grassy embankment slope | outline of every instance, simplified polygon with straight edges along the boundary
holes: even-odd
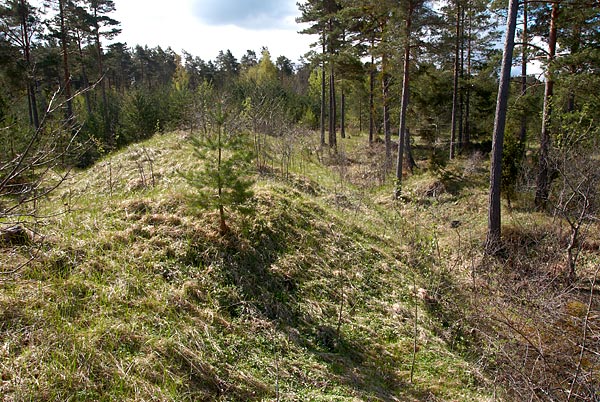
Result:
[[[69,211],[48,219],[39,231],[46,236],[42,252],[32,264],[0,283],[0,393],[5,401],[123,401],[244,400],[325,401],[396,400],[491,401],[491,385],[478,370],[459,316],[464,300],[460,289],[472,276],[485,227],[485,169],[476,161],[466,165],[460,186],[450,193],[428,174],[415,175],[405,186],[410,203],[392,203],[390,184],[371,185],[378,164],[367,154],[364,137],[347,141],[340,153],[347,164],[321,163],[308,145],[297,147],[288,179],[277,173],[260,176],[254,187],[254,213],[246,217],[233,216],[230,236],[218,236],[215,212],[194,210],[185,197],[192,193],[177,173],[197,165],[182,133],[171,133],[131,147],[72,177],[71,181],[42,206],[48,212]],[[436,308],[437,294],[455,292],[451,310]],[[415,334],[414,382],[410,383]]]

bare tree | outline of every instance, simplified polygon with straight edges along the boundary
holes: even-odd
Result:
[[[551,194],[547,200],[554,208],[555,215],[561,218],[568,224],[569,232],[566,244],[567,264],[570,281],[576,280],[576,266],[586,228],[590,224],[598,220],[597,213],[600,194],[600,167],[593,150],[598,150],[598,129],[591,115],[590,107],[584,107],[581,111],[567,113],[556,117],[561,123],[556,125],[560,133],[559,139],[552,149],[553,170],[558,172],[557,189],[555,196]]]
[[[38,211],[38,201],[44,198],[54,191],[65,181],[69,174],[70,169],[57,169],[57,167],[64,167],[67,157],[76,153],[81,150],[81,146],[76,141],[79,130],[71,122],[62,120],[61,125],[47,124],[50,117],[62,109],[64,105],[56,102],[59,91],[57,91],[49,104],[48,109],[41,120],[38,128],[22,128],[16,124],[0,129],[15,132],[24,129],[29,137],[23,148],[9,155],[6,151],[0,160],[0,223],[0,246],[12,246],[25,244],[32,241],[32,230],[27,227],[32,227],[45,218]]]

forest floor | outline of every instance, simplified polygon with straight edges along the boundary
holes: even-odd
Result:
[[[0,276],[0,393],[3,401],[417,401],[590,400],[600,382],[600,303],[594,278],[599,261],[600,229],[591,221],[582,237],[577,281],[567,281],[564,249],[569,228],[554,215],[531,212],[528,193],[521,194],[504,213],[505,254],[495,258],[482,252],[487,218],[487,159],[478,152],[443,166],[428,167],[426,148],[415,149],[419,169],[405,178],[402,201],[392,200],[393,180],[381,156],[382,144],[368,145],[363,135],[342,140],[336,154],[320,150],[313,137],[302,134],[267,140],[270,156],[261,159],[249,215],[229,212],[230,233],[219,236],[216,211],[195,209],[190,202],[193,193],[179,173],[198,167],[185,133],[174,132],[133,145],[72,176],[66,184],[36,208],[46,218],[31,226],[39,236],[37,245],[0,249],[0,264],[5,272],[34,256],[33,260],[15,273]]]

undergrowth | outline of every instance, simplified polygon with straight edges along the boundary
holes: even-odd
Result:
[[[45,237],[34,261],[16,273],[2,278],[0,292],[0,393],[5,401],[261,401],[484,401],[493,399],[493,375],[502,368],[501,356],[483,330],[494,326],[482,319],[496,294],[488,289],[498,278],[484,272],[486,263],[476,250],[481,242],[485,193],[481,188],[482,172],[477,164],[463,169],[458,165],[448,166],[442,175],[420,172],[407,179],[408,203],[392,202],[390,180],[371,169],[381,166],[364,149],[363,138],[353,138],[334,156],[308,146],[297,150],[285,175],[275,166],[263,170],[254,187],[251,216],[232,212],[231,232],[220,236],[215,212],[193,209],[188,201],[190,191],[178,173],[194,167],[196,163],[182,133],[172,133],[132,146],[73,176],[67,186],[40,206],[49,217],[36,229]],[[8,251],[1,256],[9,264],[25,257]],[[476,289],[486,289],[475,298]]]

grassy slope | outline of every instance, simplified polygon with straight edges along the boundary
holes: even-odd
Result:
[[[37,261],[0,285],[0,393],[6,401],[42,400],[105,401],[259,400],[314,401],[402,400],[484,401],[490,399],[485,380],[466,359],[456,335],[447,336],[453,324],[435,314],[428,301],[414,297],[414,286],[444,286],[444,277],[434,273],[435,264],[462,267],[449,252],[457,232],[445,230],[450,220],[484,219],[475,211],[459,206],[451,196],[435,214],[430,204],[396,207],[388,200],[386,187],[359,191],[340,179],[340,174],[362,174],[305,160],[299,169],[310,178],[263,176],[255,186],[255,213],[250,217],[233,219],[233,234],[225,239],[217,236],[214,212],[192,210],[184,195],[189,191],[176,172],[195,166],[181,134],[173,133],[134,146],[73,177],[71,183],[45,205],[48,212],[66,208],[71,212],[51,218],[40,231],[47,235],[44,248]],[[413,346],[414,302],[418,307],[418,345],[413,384],[409,383]],[[410,186],[417,191],[431,182],[419,177]],[[479,242],[480,232],[462,234],[466,242]],[[471,196],[482,198],[483,191]]]

